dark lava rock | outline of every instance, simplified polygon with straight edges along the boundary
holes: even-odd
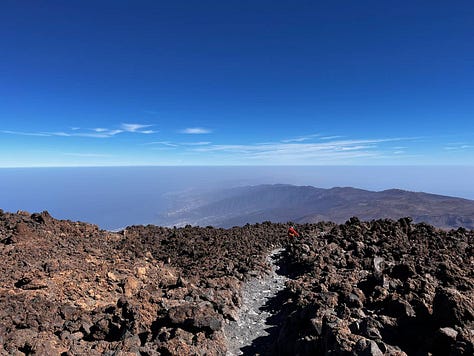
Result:
[[[31,355],[225,355],[227,347],[222,325],[235,317],[237,308],[241,305],[240,293],[244,281],[267,272],[266,254],[277,247],[287,248],[281,269],[290,278],[273,307],[279,322],[268,343],[273,355],[355,355],[394,355],[419,354],[472,355],[474,320],[473,231],[463,229],[444,231],[425,224],[413,224],[410,219],[365,221],[354,218],[344,224],[324,223],[297,225],[302,238],[287,238],[288,224],[265,223],[225,229],[206,227],[167,228],[154,226],[133,226],[116,233],[101,230],[95,225],[54,219],[46,212],[37,214],[0,212],[0,354]]]
[[[465,295],[456,289],[450,288],[438,288],[433,301],[433,316],[440,326],[460,325],[461,326],[468,324],[473,324],[474,318],[474,313],[473,294],[469,295]]]
[[[306,354],[301,346],[303,340],[311,340],[315,354],[380,354],[393,355],[418,354],[471,355],[473,342],[474,275],[473,271],[474,257],[470,252],[474,242],[474,231],[460,230],[443,231],[424,224],[412,224],[409,219],[363,222],[353,219],[345,224],[331,227],[323,224],[297,226],[303,237],[288,246],[288,268],[293,279],[289,284],[289,296],[285,305],[286,321],[281,330],[279,339],[285,341],[277,343],[281,355]],[[300,312],[309,308],[314,311],[310,316]],[[321,297],[333,293],[330,299]]]
[[[359,339],[355,346],[355,350],[357,355],[362,356],[383,356],[384,354],[380,349],[376,342],[372,340],[364,339]]]
[[[190,226],[180,229],[151,226],[134,226],[117,233],[101,230],[95,225],[77,222],[56,220],[47,213],[31,214],[24,212],[14,214],[1,212],[0,217],[0,252],[2,260],[0,267],[0,354],[77,355],[129,354],[160,355],[225,354],[226,342],[222,329],[225,318],[234,318],[240,302],[240,288],[251,272],[264,274],[268,267],[265,261],[267,251],[287,243],[286,225],[265,223],[230,229],[199,228]]]
[[[222,316],[215,312],[210,302],[202,302],[196,305],[188,304],[181,305],[171,308],[168,312],[169,323],[174,326],[179,327],[185,330],[197,331],[201,330],[209,332],[217,331],[221,329],[223,320]]]

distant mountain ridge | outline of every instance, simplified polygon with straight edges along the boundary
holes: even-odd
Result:
[[[282,184],[241,187],[196,195],[180,196],[181,205],[167,214],[164,220],[164,224],[181,226],[187,224],[204,226],[209,225],[224,227],[236,226],[265,221],[280,222],[294,221],[299,223],[323,221],[342,223],[354,215],[363,220],[370,220],[384,218],[396,219],[408,216],[416,222],[425,222],[441,228],[455,228],[462,227],[474,230],[474,201],[466,199],[419,192],[414,192],[397,189],[391,189],[377,192],[349,187],[338,187],[326,189],[309,186],[298,186]]]

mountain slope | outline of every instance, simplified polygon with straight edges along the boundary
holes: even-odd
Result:
[[[267,223],[227,229],[193,227],[167,228],[152,225],[128,227],[120,232],[101,231],[96,225],[55,219],[47,213],[5,213],[0,211],[0,355],[211,355],[226,355],[233,336],[241,339],[243,330],[229,336],[225,326],[233,322],[256,322],[255,315],[262,309],[269,314],[264,325],[269,333],[242,345],[244,354],[285,355],[473,355],[472,329],[474,324],[474,232],[461,229],[446,231],[424,224],[412,224],[409,219],[362,222],[355,218],[344,224],[324,223],[295,225],[302,237],[295,239],[287,236],[288,225]],[[268,254],[280,247],[279,271],[289,279],[275,289],[274,282],[280,283],[268,262]],[[245,309],[248,289],[253,303],[264,295],[270,297],[263,307]],[[257,292],[254,281],[268,278],[272,278]],[[245,312],[250,319],[240,317]]]
[[[323,220],[341,223],[353,216],[366,220],[385,218],[397,219],[402,217],[409,216],[416,222],[425,222],[441,228],[451,228],[464,227],[470,229],[474,228],[474,201],[453,197],[394,189],[376,192],[347,187],[339,187],[328,189],[317,188],[308,186],[279,185],[259,185],[226,190],[219,193],[199,196],[199,204],[194,200],[194,204],[188,208],[182,208],[169,213],[163,223],[169,225],[181,225],[190,224],[203,226],[208,225],[227,227],[265,221],[283,222],[292,221],[303,223],[308,222],[315,222]]]

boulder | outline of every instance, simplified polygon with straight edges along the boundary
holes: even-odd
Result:
[[[384,354],[380,349],[376,342],[368,339],[362,338],[357,342],[355,346],[355,350],[354,350],[358,356],[384,356]]]
[[[187,330],[197,331],[198,330],[204,330],[208,332],[214,332],[221,329],[223,320],[222,316],[215,311],[214,310],[211,303],[207,302],[202,302],[198,304],[194,303],[188,303],[171,308],[168,312],[168,317],[171,325]]]
[[[450,288],[439,287],[436,292],[433,302],[433,317],[441,327],[458,325],[463,326],[474,321],[474,298],[466,296],[456,289]]]

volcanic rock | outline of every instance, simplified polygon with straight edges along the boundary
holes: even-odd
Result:
[[[426,224],[413,224],[410,219],[363,221],[354,218],[341,225],[323,222],[296,226],[302,238],[287,238],[288,224],[263,223],[228,229],[205,227],[166,228],[155,226],[131,226],[119,232],[104,231],[94,225],[78,222],[56,220],[45,212],[37,214],[0,212],[0,354],[24,355],[224,355],[228,347],[222,326],[238,316],[243,285],[252,278],[265,275],[269,267],[266,254],[278,247],[285,248],[281,266],[288,279],[272,309],[278,316],[278,328],[266,342],[274,355],[349,354],[385,355],[434,354],[472,355],[473,351],[474,314],[473,231],[462,229],[448,231],[436,229]]]

